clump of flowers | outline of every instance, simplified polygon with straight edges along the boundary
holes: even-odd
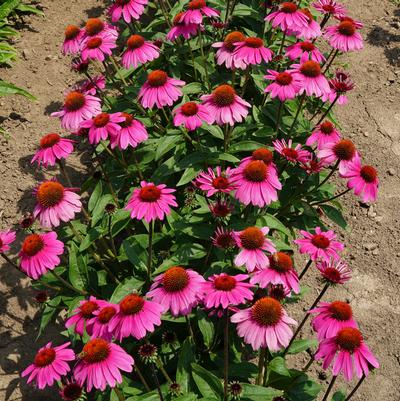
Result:
[[[94,399],[98,400],[175,399],[253,400],[265,395],[274,400],[294,400],[304,393],[306,400],[327,399],[338,374],[350,381],[357,376],[359,383],[349,386],[349,400],[370,371],[380,366],[367,344],[352,306],[339,299],[330,299],[332,286],[345,285],[352,278],[351,267],[342,257],[344,245],[334,224],[345,225],[337,199],[351,191],[365,203],[377,200],[380,173],[333,122],[332,111],[335,104],[346,104],[346,93],[354,88],[348,74],[332,67],[341,53],[362,49],[361,23],[349,17],[343,5],[331,0],[303,3],[268,1],[255,10],[255,2],[160,1],[155,4],[144,0],[114,0],[103,18],[91,18],[82,26],[68,25],[61,52],[74,56],[71,67],[85,79],[65,92],[60,111],[53,113],[63,130],[44,135],[32,160],[40,170],[53,167],[54,178],[39,182],[32,194],[34,208],[19,226],[21,237],[11,228],[0,233],[0,255],[32,280],[43,312],[41,334],[52,317],[63,323],[66,342],[43,345],[21,375],[40,390],[50,386],[65,400]],[[86,181],[68,176],[70,154],[82,148],[92,157]],[[313,287],[316,297],[302,318],[296,303],[303,297],[306,279],[313,274],[319,278],[320,288]],[[325,390],[307,370],[315,360],[322,360],[326,375],[332,374],[332,382]],[[302,370],[294,369],[289,355],[308,351],[313,357]],[[318,342],[299,337],[309,318]],[[330,178],[342,179],[347,189],[339,193]]]

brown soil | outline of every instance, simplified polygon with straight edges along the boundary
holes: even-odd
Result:
[[[369,208],[363,208],[351,194],[346,196],[345,205],[351,229],[342,234],[347,246],[347,257],[354,270],[354,278],[349,284],[328,294],[327,299],[337,298],[350,300],[367,342],[377,355],[382,365],[362,386],[354,401],[394,401],[399,399],[400,377],[399,373],[400,353],[399,327],[400,304],[398,298],[400,250],[400,233],[398,205],[400,196],[399,174],[400,138],[399,84],[400,72],[400,10],[387,0],[376,2],[361,0],[346,0],[346,4],[354,17],[364,22],[363,34],[366,41],[364,51],[346,56],[356,86],[348,106],[336,108],[343,133],[357,144],[366,162],[378,166],[381,182],[380,196],[377,203]],[[45,133],[59,130],[58,120],[49,117],[50,113],[58,109],[63,90],[75,82],[76,77],[69,69],[68,63],[59,53],[63,27],[69,23],[78,23],[90,16],[100,16],[104,2],[93,0],[79,1],[41,0],[46,17],[28,17],[16,45],[22,57],[9,71],[1,70],[1,77],[29,90],[39,99],[33,103],[19,97],[3,98],[0,102],[0,119],[10,135],[10,140],[0,140],[0,173],[2,177],[0,199],[0,227],[5,228],[16,223],[22,215],[32,209],[31,190],[36,181],[43,178],[43,173],[33,169],[30,164],[31,156],[40,137]],[[54,392],[47,397],[19,380],[18,373],[31,362],[36,349],[50,339],[56,331],[50,331],[36,342],[39,317],[38,308],[33,301],[34,293],[26,280],[9,265],[2,265],[0,272],[0,400],[47,400],[60,399]],[[70,168],[74,172],[84,171],[85,167],[81,160],[76,159]],[[313,370],[317,372],[321,369],[316,365]]]

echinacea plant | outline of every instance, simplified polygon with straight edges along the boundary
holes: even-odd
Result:
[[[354,88],[346,72],[331,67],[341,53],[362,48],[361,24],[348,16],[344,6],[332,0],[290,2],[241,0],[179,1],[115,0],[107,12],[111,20],[90,18],[84,26],[68,25],[62,52],[74,56],[72,67],[84,80],[66,91],[62,109],[52,115],[60,119],[62,133],[45,133],[32,160],[40,169],[58,165],[60,176],[39,183],[33,193],[37,206],[19,225],[24,232],[17,261],[12,258],[9,247],[16,239],[13,229],[0,233],[0,255],[33,280],[43,314],[39,335],[54,318],[63,319],[65,342],[44,345],[21,375],[40,389],[58,384],[60,397],[65,400],[89,399],[99,401],[202,400],[307,401],[328,399],[340,374],[347,381],[359,378],[358,384],[348,385],[348,396],[339,389],[333,399],[349,401],[369,372],[380,365],[365,343],[360,323],[348,303],[330,297],[331,286],[345,285],[351,277],[351,268],[343,259],[344,242],[338,240],[337,227],[347,228],[338,198],[351,190],[364,202],[375,202],[379,183],[376,168],[363,163],[361,153],[332,117],[333,105],[350,101],[343,95]],[[65,167],[77,144],[93,158],[88,179],[78,188]],[[292,318],[297,303],[309,289],[305,280],[317,275],[321,286],[300,322]],[[307,371],[319,359],[332,379],[326,389]],[[302,368],[292,355],[302,353],[310,356],[309,362]],[[316,338],[300,338],[307,323],[311,324]]]

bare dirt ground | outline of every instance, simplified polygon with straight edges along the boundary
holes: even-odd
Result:
[[[373,374],[362,386],[354,401],[400,401],[400,342],[399,338],[400,306],[398,294],[400,251],[400,215],[398,206],[400,199],[400,108],[400,10],[387,0],[376,2],[361,0],[344,0],[354,18],[364,21],[365,50],[359,53],[354,53],[341,60],[349,63],[349,69],[356,84],[348,106],[336,107],[343,133],[357,144],[366,162],[377,166],[380,174],[381,188],[378,203],[368,208],[363,208],[352,195],[348,194],[345,200],[346,212],[351,228],[342,234],[347,246],[347,257],[354,271],[354,279],[343,288],[333,290],[326,298],[348,299],[352,305],[366,340],[382,364],[382,368]],[[39,99],[33,103],[18,97],[0,99],[0,119],[10,135],[10,140],[0,140],[0,228],[4,229],[16,223],[24,213],[32,209],[31,188],[43,175],[31,167],[30,160],[40,137],[46,133],[59,131],[58,120],[48,117],[51,112],[57,110],[64,90],[77,79],[69,69],[68,61],[63,59],[59,52],[64,25],[82,22],[89,16],[99,16],[102,12],[103,1],[89,0],[83,2],[76,0],[41,0],[46,17],[28,17],[16,45],[22,57],[10,70],[0,70],[1,77],[29,90]],[[10,266],[4,264],[0,269],[0,400],[34,401],[60,399],[55,393],[45,395],[19,381],[19,372],[31,362],[36,349],[51,339],[52,331],[36,342],[39,317],[38,308],[33,300],[34,294],[27,280]],[[86,169],[77,158],[70,168],[78,172]],[[316,365],[313,370],[317,372],[321,369]]]

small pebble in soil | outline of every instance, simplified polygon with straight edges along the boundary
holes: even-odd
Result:
[[[367,243],[365,244],[364,245],[364,249],[368,251],[372,251],[376,249],[378,246],[378,244],[374,243]]]

